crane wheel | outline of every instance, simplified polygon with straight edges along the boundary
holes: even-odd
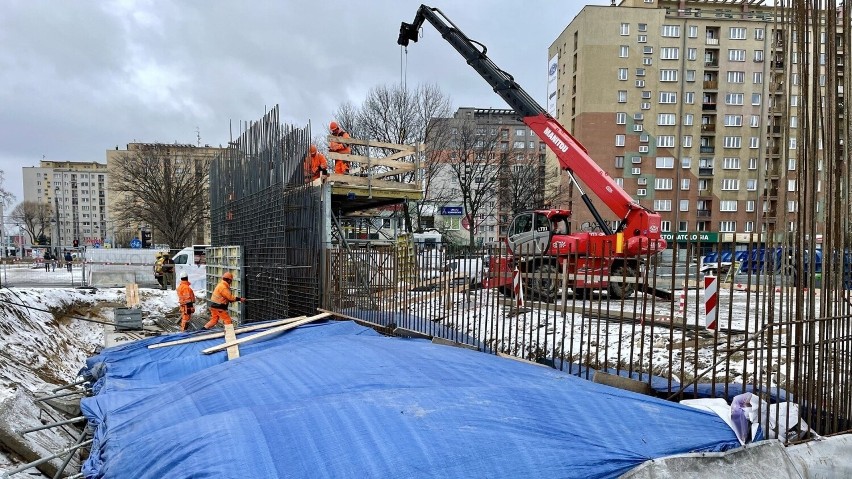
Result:
[[[556,265],[549,263],[543,263],[536,266],[533,270],[532,278],[528,279],[526,285],[534,298],[546,302],[553,302],[558,295],[559,291],[558,269]]]
[[[630,298],[636,291],[636,283],[626,283],[609,281],[608,294],[610,299],[617,299],[617,300]],[[624,264],[620,264],[613,267],[609,277],[618,279],[622,278],[627,279],[631,279],[636,278],[636,270],[629,265]]]

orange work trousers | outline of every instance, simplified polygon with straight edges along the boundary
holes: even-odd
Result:
[[[181,316],[180,331],[182,332],[186,331],[186,327],[190,320],[191,316],[194,312],[194,307],[190,308],[187,304],[180,305]]]
[[[210,307],[211,315],[211,319],[205,326],[206,329],[209,329],[217,325],[220,320],[226,325],[232,324],[232,321],[227,310],[219,309]]]

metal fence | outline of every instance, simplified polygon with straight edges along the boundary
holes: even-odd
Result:
[[[497,247],[456,253],[448,244],[413,252],[403,247],[360,245],[349,250],[333,250],[329,256],[328,307],[376,325],[377,329],[392,334],[437,338],[494,354],[504,354],[545,364],[593,380],[601,372],[631,378],[644,384],[652,393],[665,398],[720,397],[728,399],[747,390],[767,401],[760,412],[771,425],[783,419],[795,424],[797,420],[773,404],[794,400],[805,422],[821,435],[848,430],[852,397],[847,386],[851,374],[852,329],[847,272],[852,271],[852,255],[797,254],[792,248],[720,243],[689,245],[644,259],[635,269],[614,274],[566,267],[545,255],[528,252],[512,255]],[[717,315],[716,329],[707,329],[707,308],[715,303]],[[716,296],[712,286],[705,288],[707,278],[715,278]],[[835,273],[825,271],[830,256]],[[578,255],[567,259],[568,265],[581,259]],[[781,439],[797,440],[803,433]]]

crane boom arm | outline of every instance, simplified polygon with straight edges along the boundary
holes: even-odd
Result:
[[[477,71],[537,135],[556,155],[561,167],[575,175],[622,220],[619,230],[624,230],[630,236],[648,236],[652,239],[659,239],[661,219],[658,214],[640,205],[605,171],[592,159],[585,148],[517,83],[510,74],[500,69],[486,54],[487,49],[482,45],[470,39],[436,8],[421,5],[412,23],[402,23],[397,44],[408,46],[409,42],[418,40],[418,33],[424,21],[428,21],[463,57],[469,65]],[[605,232],[610,233],[609,229],[583,192],[584,200]]]

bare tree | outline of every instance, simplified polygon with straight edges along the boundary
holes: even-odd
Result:
[[[182,146],[173,148],[168,144],[145,145],[114,158],[115,164],[110,166],[110,189],[115,199],[113,210],[117,217],[130,224],[146,223],[152,227],[157,242],[164,242],[174,247],[185,245],[193,236],[199,224],[209,217],[208,180],[211,159],[209,155]]]
[[[517,153],[511,159],[507,154],[500,170],[500,207],[508,214],[513,215],[523,211],[533,209],[548,208],[563,201],[566,195],[560,189],[558,173],[548,172],[543,153],[529,154]]]
[[[12,222],[20,225],[22,230],[29,236],[31,244],[40,244],[39,240],[47,237],[46,232],[50,233],[50,225],[53,218],[54,212],[53,208],[48,204],[31,201],[25,201],[16,205],[9,216]]]
[[[408,89],[402,85],[379,85],[370,90],[362,105],[357,107],[347,102],[339,107],[335,114],[335,120],[355,138],[376,140],[389,143],[404,144],[414,144],[425,143],[427,138],[434,142],[447,136],[438,131],[443,125],[432,123],[433,118],[450,116],[451,108],[451,99],[434,84],[421,84],[412,89]],[[420,171],[401,175],[400,181],[412,182],[419,175],[424,187],[424,197],[435,198],[432,192],[433,180],[438,173],[439,156],[427,153],[422,160]],[[411,210],[405,209],[406,226],[409,231],[422,231],[424,202],[417,202]],[[354,154],[370,154],[379,157],[390,153],[378,147],[366,152],[356,147],[352,149]],[[409,217],[412,211],[416,217],[416,222]]]

